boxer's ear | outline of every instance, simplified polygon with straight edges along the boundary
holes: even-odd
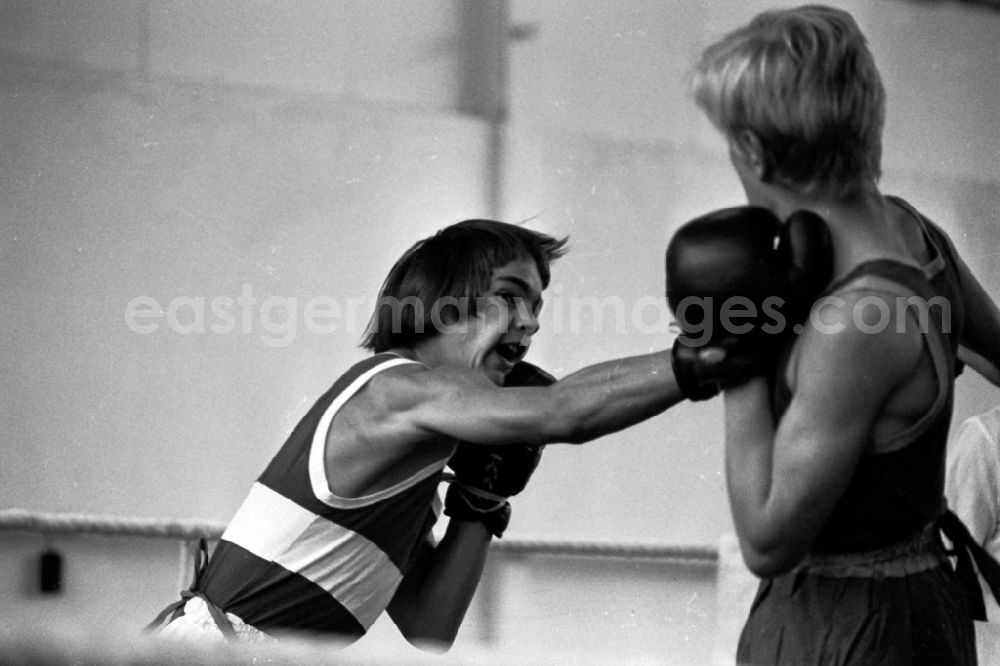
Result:
[[[741,163],[743,167],[753,172],[761,182],[768,182],[771,178],[773,169],[768,156],[758,135],[750,130],[741,130],[730,142],[730,150],[732,159]]]

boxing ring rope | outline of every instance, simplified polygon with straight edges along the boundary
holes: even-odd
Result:
[[[0,510],[0,531],[24,531],[50,535],[82,534],[172,539],[184,542],[193,542],[203,537],[212,540],[218,540],[226,525],[219,523],[149,518],[103,516],[86,514],[37,512],[19,509]],[[715,565],[718,560],[718,549],[710,546],[555,540],[521,539],[508,538],[493,542],[491,548],[501,552],[520,555],[536,555],[644,559],[688,562]]]
[[[191,540],[202,538],[217,539],[222,533],[224,525],[203,522],[125,517],[118,517],[68,513],[48,513],[14,509],[0,510],[0,530],[37,532],[43,534],[90,534],[108,536],[125,536]]]
[[[250,646],[235,644],[174,644],[154,636],[125,634],[85,625],[34,622],[27,618],[0,639],[0,663],[44,663],[56,666],[85,663],[126,664],[182,663],[219,665],[257,663],[327,664],[330,659],[330,643],[294,636],[272,645]],[[194,558],[192,554],[201,539],[219,540],[226,526],[221,522],[30,511],[15,508],[0,510],[0,532],[17,532],[40,535],[47,538],[86,536],[167,540],[176,542],[180,548],[178,589],[185,589],[192,579]],[[565,557],[639,560],[699,567],[719,567],[720,548],[706,546],[590,541],[519,539],[509,537],[493,542],[491,551],[506,557]],[[487,639],[484,647],[467,646],[447,656],[418,654],[415,650],[401,651],[401,647],[368,642],[361,652],[338,655],[338,662],[346,666],[406,663],[469,666],[495,663],[496,656]],[[482,608],[483,638],[489,639],[493,611],[487,603]],[[487,591],[499,585],[495,576],[485,576],[483,586]],[[511,656],[523,659],[522,653]]]

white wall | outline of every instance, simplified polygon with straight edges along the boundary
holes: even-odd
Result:
[[[0,507],[224,521],[301,414],[337,374],[356,358],[369,303],[392,261],[416,239],[460,218],[491,214],[491,129],[487,121],[496,91],[491,57],[497,47],[463,2],[397,0],[281,3],[0,1],[0,386]],[[671,342],[662,308],[663,250],[675,227],[703,211],[742,200],[721,143],[684,93],[684,76],[700,46],[770,3],[512,0],[512,20],[536,28],[533,39],[511,44],[502,216],[571,238],[572,251],[556,265],[533,358],[559,375],[598,359],[662,348]],[[964,5],[889,1],[833,3],[855,10],[883,70],[889,95],[885,188],[909,198],[946,227],[990,292],[999,296],[1000,133],[997,126],[1000,15]],[[686,404],[635,428],[581,447],[548,447],[533,484],[516,500],[509,536],[714,545],[730,527],[722,474],[720,403]],[[614,650],[703,664],[715,637],[714,585],[704,569],[499,556],[475,608],[462,639],[510,647],[527,638],[540,649]],[[119,542],[59,539],[69,565],[64,610],[78,610],[94,584],[125,572],[93,617],[127,614],[135,627],[173,593],[177,575],[174,545],[143,546],[125,559]],[[54,606],[31,592],[36,539],[6,539],[0,563],[17,581],[0,595],[0,618]],[[971,375],[960,380],[956,420],[997,403],[997,391]],[[126,309],[138,297],[152,298],[166,310],[155,331],[137,334],[126,325]],[[334,322],[306,319],[309,305],[341,307]],[[231,331],[211,332],[228,323],[209,308],[217,298],[230,298]],[[114,574],[95,562],[102,547],[117,565]],[[198,330],[197,298],[205,299],[205,320]],[[241,294],[257,299],[244,309]]]
[[[743,203],[742,190],[728,163],[724,143],[687,95],[686,78],[700,47],[776,2],[593,2],[515,0],[513,21],[534,27],[535,39],[511,47],[511,116],[505,190],[506,216],[512,220],[537,216],[539,226],[571,235],[571,252],[556,265],[537,346],[540,358],[561,373],[596,359],[660,348],[670,337],[653,329],[656,312],[643,304],[663,294],[663,251],[675,228],[693,217],[718,207]],[[962,254],[989,291],[1000,299],[1000,186],[1000,86],[1000,13],[957,3],[859,2],[831,2],[852,12],[868,36],[888,92],[888,117],[884,140],[884,190],[909,199],[948,230]],[[721,472],[721,405],[714,401],[704,404],[684,404],[647,423],[575,451],[547,451],[534,486],[525,491],[536,505],[524,527],[534,535],[582,536],[595,531],[614,537],[709,543],[731,528]],[[572,329],[571,302],[593,298],[624,301],[626,330],[616,330],[609,305],[602,322],[580,316],[576,335],[546,335],[557,326]],[[955,421],[996,404],[1000,392],[970,372],[960,379]],[[552,311],[557,302],[564,307],[560,316]],[[632,314],[639,308],[646,325]]]
[[[134,73],[136,3],[44,3],[7,3],[3,92],[3,348],[0,369],[4,376],[2,502],[27,508],[225,520],[233,513],[247,487],[296,421],[336,374],[362,355],[357,344],[379,285],[392,262],[410,243],[451,221],[478,214],[483,208],[487,127],[477,118],[444,112],[454,78],[432,46],[446,42],[448,6],[434,2],[418,17],[409,3],[375,4],[387,11],[407,6],[405,27],[370,14],[372,28],[399,35],[376,38],[404,63],[357,83],[342,51],[353,53],[361,70],[374,64],[365,47],[354,51],[355,5],[313,3],[291,13],[282,4],[152,3],[149,78]],[[131,305],[163,308],[162,316],[126,319]],[[338,307],[330,318],[311,317],[308,307]],[[267,48],[257,52],[256,30],[267,34]],[[216,315],[214,300],[229,314]]]

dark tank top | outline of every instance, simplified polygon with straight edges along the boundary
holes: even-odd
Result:
[[[879,260],[863,263],[827,288],[826,296],[870,283],[875,290],[886,290],[896,302],[909,299],[926,319],[919,320],[925,353],[931,354],[938,386],[938,394],[931,407],[918,421],[894,438],[896,446],[891,452],[875,453],[872,440],[868,442],[848,485],[812,546],[815,553],[842,553],[878,549],[909,539],[945,512],[944,483],[946,443],[953,411],[954,377],[960,370],[956,357],[964,313],[961,287],[950,241],[936,226],[901,200],[893,199],[918,220],[933,257],[920,268],[889,260]],[[776,420],[783,415],[792,398],[786,378],[787,354],[774,380],[773,407]]]

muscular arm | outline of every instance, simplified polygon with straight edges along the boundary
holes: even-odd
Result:
[[[792,401],[776,428],[772,423],[768,387],[762,379],[725,391],[726,467],[731,509],[746,565],[760,577],[774,576],[792,568],[806,553],[844,491],[885,402],[897,384],[908,375],[920,353],[919,335],[901,336],[890,325],[878,334],[860,332],[852,323],[850,303],[835,314],[844,328],[838,333],[824,333],[809,328],[799,341],[798,360],[794,373]]]
[[[480,522],[451,520],[440,544],[435,548],[425,542],[416,561],[402,582],[388,608],[388,613],[403,635],[409,642],[424,650],[442,652],[451,648],[480,580],[492,536]]]
[[[959,359],[978,372],[996,386],[1000,386],[1000,310],[963,261],[955,254],[966,303],[966,311],[962,339],[960,340]]]
[[[480,444],[583,442],[620,430],[660,413],[683,399],[674,379],[668,351],[610,361],[589,366],[547,387],[498,388],[481,375],[469,369],[451,366],[432,369],[408,368],[373,378],[370,390],[379,397],[384,414],[400,431],[415,430],[429,434],[441,434]]]

